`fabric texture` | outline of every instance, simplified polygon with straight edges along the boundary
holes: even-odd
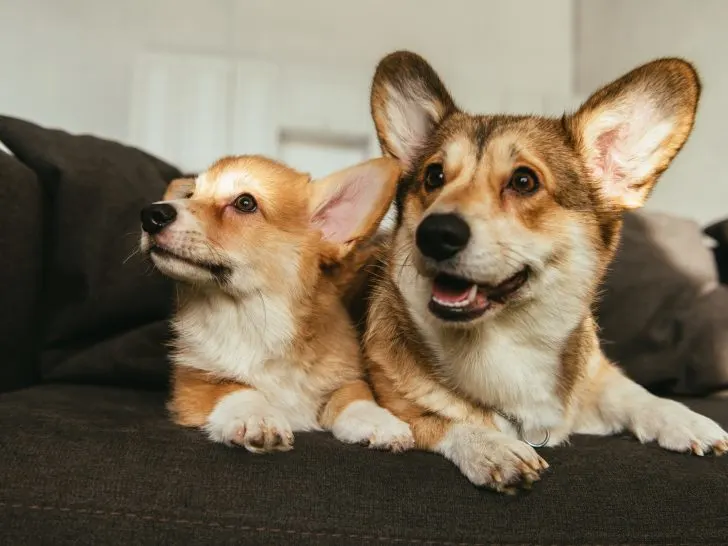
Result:
[[[704,241],[700,227],[691,221],[660,213],[641,211],[626,214],[621,244],[605,280],[597,311],[597,319],[601,329],[600,335],[605,353],[623,367],[633,379],[651,388],[683,395],[698,395],[728,387],[728,288],[720,284],[713,254]]]
[[[571,446],[540,450],[552,467],[534,489],[511,498],[473,487],[453,465],[438,455],[416,452],[397,455],[341,444],[326,433],[298,434],[293,452],[260,456],[209,442],[199,431],[177,427],[165,415],[163,394],[92,386],[48,385],[0,395],[0,528],[6,544],[281,544],[396,544],[727,544],[728,536],[728,461],[724,458],[690,456],[666,452],[653,445],[642,445],[630,438],[575,437]],[[724,400],[690,400],[689,405],[728,426],[728,403]]]
[[[0,139],[39,180],[44,198],[43,241],[44,272],[43,277],[40,360],[43,379],[118,384],[163,385],[167,375],[164,344],[168,338],[165,320],[172,307],[172,287],[170,282],[154,271],[137,252],[140,233],[139,212],[146,204],[160,199],[168,182],[181,174],[177,169],[139,150],[95,137],[48,129],[10,117],[0,117]],[[35,231],[41,226],[41,218],[33,218]]]
[[[0,307],[0,353],[2,360],[0,367],[0,391],[15,389],[30,385],[36,381],[36,353],[38,306],[41,287],[43,207],[41,187],[35,174],[14,157],[0,151],[0,200],[2,211],[0,218],[0,285],[2,292]]]

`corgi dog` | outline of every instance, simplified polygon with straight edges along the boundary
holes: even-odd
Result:
[[[548,465],[534,448],[565,443],[572,433],[606,435],[628,430],[642,442],[655,441],[666,450],[720,454],[728,449],[728,435],[718,424],[675,401],[658,398],[626,377],[600,350],[598,331],[591,311],[600,281],[618,245],[622,211],[641,206],[692,130],[701,86],[694,67],[681,59],[661,59],[641,66],[594,93],[575,113],[555,119],[534,116],[472,115],[459,109],[438,75],[424,59],[411,52],[394,52],[379,62],[371,89],[371,109],[383,155],[398,160],[403,170],[396,197],[397,219],[386,254],[374,279],[364,346],[377,402],[410,425],[418,449],[440,453],[458,466],[471,483],[510,493],[537,480]]]
[[[343,303],[350,274],[393,199],[400,170],[395,159],[377,158],[315,181],[285,165],[258,155],[222,158],[197,177],[173,181],[162,200],[143,209],[141,248],[162,273],[178,281],[178,308],[172,322],[174,332],[172,393],[169,408],[177,424],[202,429],[212,441],[241,446],[254,453],[291,450],[296,431],[329,430],[341,441],[396,451],[408,449],[414,442],[409,426],[375,403],[367,383],[356,329]]]

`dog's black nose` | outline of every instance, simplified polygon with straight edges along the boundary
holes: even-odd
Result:
[[[416,232],[416,244],[420,251],[426,256],[439,261],[452,257],[464,248],[467,244],[471,235],[469,226],[459,215],[452,214],[433,214],[426,217],[419,225]]]
[[[157,203],[145,207],[141,212],[141,221],[143,230],[152,235],[160,232],[165,227],[173,222],[177,216],[177,212],[174,206],[166,203]]]

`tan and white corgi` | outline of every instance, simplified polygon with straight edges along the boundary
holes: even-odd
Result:
[[[372,113],[384,155],[396,158],[404,169],[396,200],[398,216],[388,253],[373,287],[365,346],[378,403],[411,425],[418,448],[442,454],[456,464],[473,483],[507,492],[536,480],[548,465],[533,448],[564,443],[572,433],[607,435],[628,429],[642,442],[655,441],[666,450],[721,453],[728,449],[728,435],[719,425],[674,401],[658,398],[630,380],[601,353],[591,309],[599,283],[618,243],[622,211],[641,206],[661,174],[683,145],[692,129],[700,90],[699,78],[690,63],[677,59],[663,59],[641,66],[593,94],[576,113],[555,119],[532,116],[472,115],[460,110],[431,66],[415,53],[397,52],[382,59],[375,73],[371,97]]]
[[[170,409],[177,424],[202,428],[213,441],[241,445],[253,453],[291,450],[294,432],[327,429],[343,442],[368,443],[370,447],[400,451],[414,445],[409,426],[376,404],[364,378],[364,367],[355,328],[344,305],[341,287],[351,282],[351,271],[392,201],[399,172],[396,160],[383,158],[367,162],[316,181],[282,164],[259,156],[225,157],[195,179],[180,179],[171,184],[162,200],[142,210],[142,248],[160,271],[178,281],[178,309],[172,323],[176,334],[172,359],[174,367]]]

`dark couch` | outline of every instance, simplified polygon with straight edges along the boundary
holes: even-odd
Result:
[[[199,433],[172,425],[164,409],[169,364],[165,360],[166,320],[172,308],[172,287],[134,253],[138,238],[138,209],[161,195],[167,182],[180,174],[175,168],[135,149],[88,136],[74,136],[0,116],[0,139],[15,155],[0,154],[0,280],[3,289],[0,328],[0,544],[345,544],[728,544],[728,459],[672,454],[623,436],[611,438],[575,437],[571,446],[542,450],[552,469],[532,490],[511,498],[474,488],[454,466],[438,456],[416,452],[394,455],[341,444],[326,434],[298,434],[294,451],[264,457],[210,443]],[[627,293],[635,306],[635,282],[625,283],[623,274],[636,264],[624,258],[616,263],[604,294],[605,349],[627,356],[627,369],[647,385],[684,398],[687,404],[728,426],[728,400],[696,396],[727,386],[697,378],[704,368],[693,366],[699,347],[714,348],[723,341],[713,328],[688,331],[686,313],[699,313],[707,305],[694,295],[706,293],[705,279],[685,276],[669,285],[674,293],[625,333],[609,310],[630,308],[617,300]],[[655,360],[667,353],[681,356],[656,372]],[[627,225],[635,234],[646,225],[641,219]],[[722,287],[716,286],[710,300],[720,301]],[[723,319],[715,307],[711,326]],[[659,263],[660,253],[648,257]]]

